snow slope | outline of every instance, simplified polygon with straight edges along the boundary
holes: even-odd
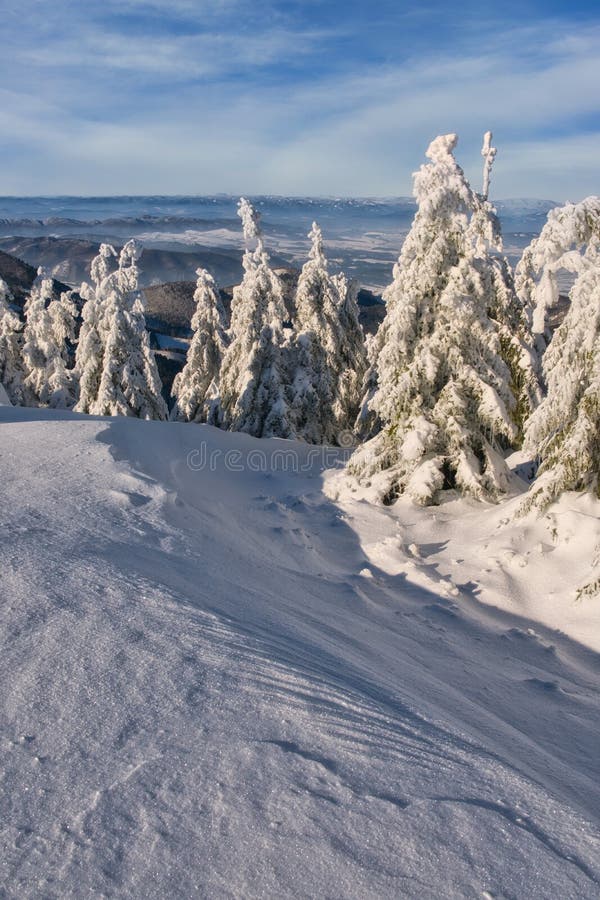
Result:
[[[45,410],[0,409],[1,492],[0,719],[0,897],[470,897],[589,898],[600,897],[599,656],[567,637],[481,603],[466,590],[448,598],[446,582],[421,584],[377,566],[361,546],[360,529],[392,527],[390,516],[354,521],[323,492],[323,466],[332,459],[310,459],[311,448],[188,425],[89,418]],[[283,471],[273,452],[293,449],[302,472]]]

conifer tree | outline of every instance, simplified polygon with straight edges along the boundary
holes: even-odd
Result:
[[[366,403],[366,426],[376,435],[354,454],[348,471],[362,480],[374,479],[383,500],[390,503],[403,492],[419,503],[433,503],[442,487],[454,487],[477,498],[496,499],[509,485],[509,473],[502,456],[503,449],[518,439],[517,401],[511,386],[511,372],[502,354],[501,327],[490,315],[495,281],[486,255],[482,255],[483,214],[481,197],[473,192],[452,153],[457,141],[456,135],[444,135],[432,142],[426,154],[430,160],[415,176],[416,215],[394,271],[394,281],[385,293],[387,315],[370,349],[371,368],[367,380],[372,394]]]
[[[74,342],[76,307],[72,299],[72,292],[64,292],[59,299],[55,299],[52,278],[40,268],[25,307],[25,319],[23,355],[25,369],[24,390],[27,404],[56,408],[72,408],[76,399],[77,384],[75,374],[69,366],[68,342]]]
[[[219,389],[219,375],[224,354],[227,347],[226,316],[216,283],[210,274],[204,269],[198,269],[195,295],[196,309],[191,323],[193,335],[189,348],[185,367],[175,378],[172,391],[175,402],[171,418],[178,421],[203,422],[219,426],[221,419]]]
[[[98,415],[116,415],[133,416],[145,419],[166,419],[167,409],[161,391],[161,384],[154,358],[151,351],[145,323],[144,311],[140,296],[136,293],[138,282],[138,261],[141,251],[138,243],[131,239],[121,250],[117,271],[107,276],[100,283],[104,297],[101,312],[99,334],[103,343],[102,366],[96,398],[89,404],[89,412]]]
[[[344,428],[349,436],[357,429],[356,421],[360,411],[361,394],[368,365],[366,340],[359,318],[358,293],[359,287],[356,281],[348,279],[343,272],[333,278],[339,297],[339,314],[342,336],[340,350],[341,364],[338,388],[339,400],[343,413]]]
[[[91,285],[87,283],[82,284],[80,293],[85,302],[82,312],[82,321],[76,353],[75,368],[79,383],[79,398],[74,411],[90,414],[97,399],[102,372],[107,334],[106,309],[114,275],[113,262],[116,258],[116,253],[113,247],[107,244],[101,244],[97,255],[91,263]]]
[[[10,292],[5,282],[0,277],[0,382],[3,386],[11,403],[15,405],[24,405],[24,391],[23,382],[25,375],[22,356],[23,338],[23,325],[18,315],[9,308]]]
[[[264,247],[259,215],[249,202],[242,197],[239,204],[238,214],[242,220],[246,249],[243,259],[244,276],[241,284],[234,289],[229,334],[229,346],[224,356],[220,379],[220,389],[223,427],[237,431],[243,431],[258,437],[289,437],[291,433],[288,405],[285,394],[286,377],[283,351],[285,340],[283,324],[287,317],[281,283],[269,265],[269,259]]]
[[[591,491],[600,497],[600,237],[592,236],[577,266],[579,274],[570,292],[570,306],[564,319],[555,332],[542,361],[543,371],[548,394],[526,424],[526,448],[540,463],[538,475],[522,508],[524,512],[533,507],[544,509],[565,491]]]
[[[353,343],[357,340],[356,325],[362,334],[353,306],[354,299],[347,281],[330,276],[323,249],[322,232],[314,222],[310,233],[311,247],[308,261],[304,265],[298,282],[295,300],[296,315],[295,324],[296,331],[290,351],[291,386],[290,395],[290,407],[295,435],[311,443],[336,443],[341,432],[349,430],[353,424],[350,394],[354,378],[362,379],[363,372],[353,373],[349,371],[358,352]],[[353,334],[344,335],[344,324],[356,330]]]

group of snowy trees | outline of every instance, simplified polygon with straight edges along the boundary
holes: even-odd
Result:
[[[137,263],[142,248],[134,241],[129,241],[118,256],[111,246],[103,244],[91,266],[92,285],[83,284],[80,291],[84,302],[79,339],[76,344],[76,326],[78,311],[72,290],[55,297],[53,279],[41,267],[24,307],[24,324],[9,304],[10,297],[6,284],[0,279],[0,379],[12,404],[68,409],[97,415],[125,415],[163,419],[167,417],[167,408],[161,394],[161,385],[155,361],[150,348],[142,305],[137,292],[138,272]]]
[[[385,503],[405,493],[421,504],[435,501],[443,487],[452,487],[477,498],[496,499],[507,491],[511,477],[505,461],[508,450],[522,447],[540,464],[539,475],[521,509],[544,508],[566,490],[600,490],[600,199],[593,198],[552,211],[541,234],[526,250],[514,276],[502,252],[498,221],[487,196],[495,151],[489,132],[484,139],[484,192],[474,192],[453,155],[456,135],[439,136],[426,151],[430,162],[415,175],[416,215],[385,296],[387,307],[385,320],[369,349],[369,369],[362,411],[362,431],[368,438],[350,460],[349,473],[360,481],[374,484]],[[562,268],[575,274],[567,315],[547,346],[545,312],[558,302],[557,274]]]
[[[314,443],[337,443],[340,435],[352,430],[357,412],[360,387],[367,365],[364,336],[358,320],[357,288],[340,275],[329,274],[320,228],[312,224],[310,255],[300,274],[290,311],[286,305],[281,281],[270,266],[257,211],[243,198],[238,206],[247,247],[243,260],[244,275],[241,284],[234,288],[229,328],[216,284],[208,273],[199,269],[195,298],[197,306],[192,325],[194,332],[184,369],[176,378],[173,387],[175,402],[172,417],[181,421],[205,422],[260,437],[292,437]]]
[[[52,281],[41,268],[25,306],[25,323],[9,305],[10,297],[6,284],[0,279],[0,379],[12,403],[18,405],[36,405],[66,408],[72,407],[75,402],[75,375],[69,367],[68,344],[74,340],[76,308],[72,298],[72,292],[65,293],[58,299],[54,298]]]
[[[487,133],[483,142],[483,192],[473,191],[455,157],[456,135],[438,136],[427,150],[429,160],[415,175],[416,214],[385,295],[386,315],[377,334],[366,341],[359,321],[356,284],[329,272],[320,229],[313,223],[309,257],[300,274],[294,296],[286,299],[280,278],[270,266],[258,214],[244,198],[238,206],[246,244],[243,282],[234,289],[229,322],[215,281],[207,271],[198,269],[192,337],[184,369],[174,378],[172,420],[205,423],[262,437],[294,438],[318,444],[345,443],[351,433],[359,444],[348,465],[348,477],[373,486],[384,503],[406,494],[421,504],[435,502],[443,488],[451,487],[476,498],[494,500],[506,493],[512,480],[505,457],[520,446],[539,463],[539,473],[521,509],[544,508],[566,490],[600,491],[600,199],[593,198],[552,211],[540,236],[528,247],[514,273],[503,254],[498,220],[488,197],[495,150]],[[7,288],[0,280],[0,379],[13,403],[70,408],[83,413],[164,419],[168,416],[138,294],[139,244],[130,240],[119,254],[104,244],[91,267],[91,284],[82,285],[82,325],[75,345],[77,312],[71,292],[54,298],[51,280],[41,269],[25,307],[25,323],[10,306]],[[546,314],[559,300],[557,276],[562,269],[573,273],[570,303],[565,319],[552,336],[547,329]]]
[[[299,277],[289,310],[280,278],[270,266],[257,211],[243,198],[238,206],[246,244],[243,281],[234,290],[229,323],[218,287],[207,270],[198,269],[192,337],[184,369],[174,378],[172,420],[206,423],[263,437],[291,437],[315,443],[335,443],[352,430],[359,403],[361,385],[367,365],[364,335],[360,325],[356,285],[342,276],[329,274],[320,228],[312,224],[310,256]],[[97,415],[123,415],[162,420],[169,416],[155,362],[150,348],[138,286],[138,263],[141,247],[130,240],[118,255],[112,246],[103,243],[91,265],[91,283],[80,286],[83,305],[79,335],[75,343],[77,309],[71,291],[55,298],[52,280],[41,268],[25,307],[25,324],[10,306],[7,287],[0,281],[0,379],[13,403],[61,408]]]

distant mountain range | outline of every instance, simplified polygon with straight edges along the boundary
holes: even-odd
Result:
[[[207,267],[222,286],[240,281],[243,240],[234,197],[214,197],[0,198],[0,248],[34,266],[43,264],[59,279],[76,287],[88,277],[90,262],[102,241],[119,245],[132,236],[140,240],[145,248],[142,263],[142,287],[169,282],[194,280],[197,267]],[[321,224],[332,271],[343,270],[366,287],[379,292],[391,281],[392,269],[416,209],[412,197],[372,199],[255,197],[261,216],[267,244],[274,266],[300,268],[308,251],[307,233],[314,219]],[[533,236],[541,230],[548,212],[556,204],[552,201],[517,198],[496,203],[505,234],[507,254],[513,263]]]
[[[0,238],[0,250],[24,261],[32,266],[44,266],[57,278],[77,287],[84,281],[89,280],[90,264],[98,251],[98,241],[61,237],[42,236],[30,237]],[[238,282],[242,276],[241,256],[238,252],[214,250],[210,248],[201,247],[194,250],[184,251],[145,248],[141,260],[141,286],[174,281],[195,280],[196,269],[201,266],[209,269],[221,284],[226,284]],[[275,264],[284,262],[274,257]]]

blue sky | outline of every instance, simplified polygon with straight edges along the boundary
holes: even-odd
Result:
[[[103,0],[0,0],[3,41],[0,69],[0,194],[226,193],[382,196],[410,194],[412,172],[422,163],[426,146],[437,133],[459,133],[458,157],[476,185],[479,179],[481,135],[491,127],[499,150],[493,181],[493,196],[574,199],[600,191],[600,9],[597,1],[531,0],[486,3],[467,0],[426,2],[337,0]]]

